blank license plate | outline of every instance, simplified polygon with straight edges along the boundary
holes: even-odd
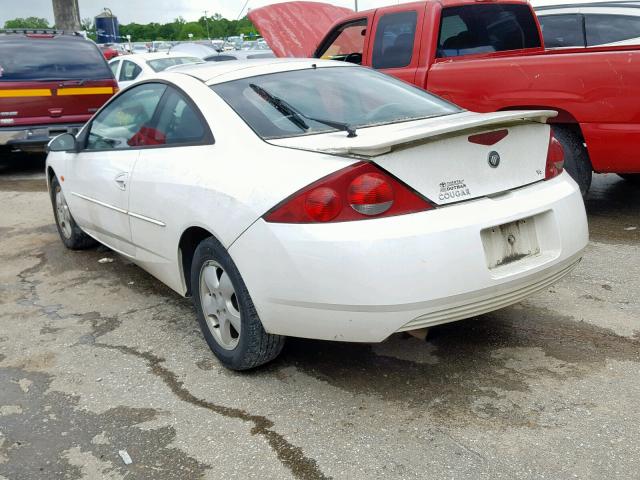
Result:
[[[540,248],[536,232],[535,217],[528,218],[482,230],[481,236],[486,258],[488,268],[493,269],[540,253]]]

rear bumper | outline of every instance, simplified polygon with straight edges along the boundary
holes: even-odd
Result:
[[[83,125],[82,123],[74,123],[70,124],[55,124],[47,125],[25,126],[0,127],[0,146],[8,146],[23,150],[44,152],[49,141],[58,135],[64,133],[70,133],[75,135]]]
[[[396,332],[426,327],[471,317],[513,304],[559,280],[576,266],[588,241],[586,214],[580,193],[574,181],[566,173],[553,180],[542,182],[493,198],[485,198],[420,213],[383,219],[323,225],[292,225],[268,223],[260,219],[231,246],[230,253],[241,273],[265,328],[270,333],[318,339],[364,342],[379,342]],[[489,268],[481,234],[482,230],[534,216],[540,253],[494,268]]]

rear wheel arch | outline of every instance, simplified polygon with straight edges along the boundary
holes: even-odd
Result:
[[[526,109],[547,110],[554,110],[558,112],[558,116],[548,120],[558,141],[562,144],[565,155],[565,169],[579,185],[582,195],[585,196],[590,188],[593,169],[586,143],[585,138],[580,125],[576,118],[568,111],[554,107],[537,105],[525,105],[521,106],[511,106],[501,109],[502,111]]]
[[[186,289],[186,296],[190,296],[192,294],[191,285],[191,268],[195,251],[198,245],[206,238],[213,237],[219,243],[221,243],[211,231],[199,226],[191,226],[184,231],[180,238],[178,249],[179,259],[180,259],[181,273]]]

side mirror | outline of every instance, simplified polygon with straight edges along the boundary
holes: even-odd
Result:
[[[65,133],[59,135],[54,138],[48,143],[47,150],[48,152],[67,151],[77,151],[77,144],[75,136],[69,133]]]

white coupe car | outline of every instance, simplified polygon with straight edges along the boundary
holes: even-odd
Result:
[[[297,59],[185,66],[133,85],[112,98],[75,137],[67,133],[52,140],[46,168],[58,231],[66,248],[79,249],[101,242],[144,268],[181,295],[192,296],[203,335],[220,362],[232,369],[249,369],[277,357],[287,336],[355,342],[381,342],[393,333],[414,330],[474,316],[513,304],[563,278],[579,261],[588,239],[585,209],[577,184],[562,170],[563,152],[546,122],[554,111],[514,111],[484,114],[470,112],[384,74],[343,62]]]
[[[109,61],[109,65],[115,78],[118,82],[120,89],[125,88],[135,82],[154,76],[158,73],[171,68],[188,64],[202,63],[204,61],[194,56],[185,54],[175,54],[164,52],[157,53],[141,53],[130,55],[116,57]]]

